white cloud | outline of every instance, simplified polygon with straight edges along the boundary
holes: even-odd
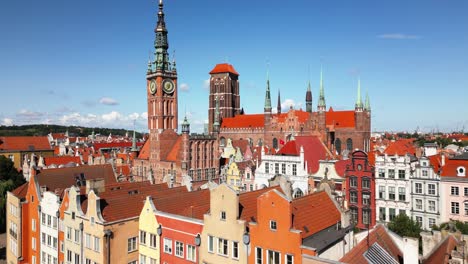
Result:
[[[400,39],[398,40],[407,39],[420,39],[421,37],[422,36],[415,35],[411,35],[399,33],[394,33],[390,34],[382,34],[377,36],[378,38],[387,39]]]
[[[17,114],[19,116],[24,117],[35,118],[43,116],[43,113],[31,111],[26,109],[24,109],[20,110]]]
[[[11,126],[15,123],[13,123],[13,119],[9,118],[4,118],[2,121],[2,125],[7,126]]]
[[[137,130],[147,130],[147,113],[145,112],[140,114],[138,113],[123,114],[119,112],[115,111],[111,111],[111,112],[98,115],[96,114],[83,114],[76,112],[63,115],[54,120],[51,120],[48,122],[52,124],[57,123],[63,125],[71,125],[93,127],[123,128],[129,129],[133,129],[134,123]]]
[[[148,116],[148,113],[146,112],[142,112],[144,113],[141,113],[140,117],[145,120],[147,120]]]
[[[118,121],[122,118],[122,116],[119,112],[115,111],[113,111],[107,114],[103,114],[102,117],[103,121],[107,122],[111,122]]]
[[[206,79],[208,80],[204,80],[203,83],[203,87],[205,90],[209,90],[210,88],[210,79]]]
[[[283,113],[289,111],[289,110],[292,106],[293,109],[298,109],[302,108],[302,102],[300,102],[296,103],[293,99],[285,99],[281,104],[281,110]],[[275,112],[276,112],[276,107],[272,107]]]
[[[184,92],[188,92],[190,88],[188,84],[184,83],[181,83],[180,88],[181,91]]]
[[[116,105],[120,104],[114,99],[109,97],[102,97],[99,101],[99,103],[106,105]]]

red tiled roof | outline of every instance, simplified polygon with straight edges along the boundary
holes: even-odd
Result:
[[[35,136],[25,136],[21,137],[0,137],[0,151],[29,151],[48,150],[52,150],[47,137],[45,136],[33,137]]]
[[[279,186],[273,186],[275,187],[270,187],[253,191],[241,193],[239,196],[239,219],[245,220],[246,222],[255,221],[256,221],[257,213],[257,198],[264,193],[268,191],[276,189],[282,193],[281,187]]]
[[[320,139],[316,136],[296,136],[295,140],[287,142],[277,153],[277,155],[291,155],[296,156],[300,155],[300,147],[302,146],[304,150],[304,158],[308,165],[307,172],[312,173],[317,172],[319,168],[319,160],[325,160],[327,157],[327,155],[332,155]]]
[[[334,203],[325,191],[321,191],[292,200],[291,204],[293,216],[293,227],[297,230],[301,230],[301,237],[304,238],[308,237],[341,221],[341,214]]]
[[[440,169],[441,165],[441,160],[439,155],[435,155],[427,157],[429,160],[431,165],[433,166],[434,172],[438,173]]]
[[[139,159],[149,159],[150,151],[150,140],[147,140],[144,144],[139,153],[138,158]]]
[[[230,73],[234,74],[238,76],[239,74],[234,68],[231,64],[225,63],[221,63],[223,64],[218,64],[211,70],[209,74],[222,73]]]
[[[81,162],[80,157],[74,156],[59,156],[55,157],[44,157],[44,162],[46,166],[49,166],[53,164],[58,165],[65,165],[72,162],[78,164],[82,163]]]
[[[180,150],[182,140],[182,136],[179,136],[175,142],[175,143],[172,147],[171,151],[168,154],[166,158],[167,161],[171,161],[175,162],[179,160],[178,158]]]
[[[325,113],[326,122],[326,126],[333,126],[339,128],[351,127],[355,127],[355,111],[335,111],[330,107],[329,111]]]
[[[369,246],[377,243],[391,256],[397,261],[403,258],[403,254],[388,233],[384,226],[379,224],[371,231],[369,235],[369,239],[365,238],[360,242],[350,251],[344,256],[339,260],[344,263],[361,264],[368,264],[368,261],[365,259],[364,254],[368,249],[368,243],[369,241]]]
[[[130,165],[126,164],[124,165],[116,166],[116,171],[117,173],[122,175],[129,176],[131,175],[131,172]]]
[[[389,144],[385,150],[384,153],[390,155],[394,155],[403,156],[407,154],[415,155],[416,150],[413,144],[414,139],[400,139],[395,141],[389,143]]]
[[[457,168],[462,167],[466,168],[465,169],[465,175],[467,175],[463,178],[468,178],[468,160],[458,160],[446,159],[445,164],[445,165],[441,167],[441,171],[440,176],[443,177],[457,177],[458,171],[457,173]]]
[[[351,159],[346,159],[348,160],[340,160],[336,162],[335,163],[335,169],[338,175],[344,177],[345,175],[346,168],[348,164],[351,164]]]
[[[249,144],[248,140],[244,139],[242,140],[232,140],[232,146],[235,148],[239,147],[242,153],[243,155],[247,149],[247,147]]]
[[[264,126],[264,114],[252,114],[248,115],[238,115],[234,117],[224,118],[222,120],[221,127],[224,128],[263,128]]]
[[[188,192],[183,192],[177,193],[171,196],[158,198],[153,201],[156,208],[159,211],[170,213],[202,220],[204,215],[209,211],[210,207],[210,190],[207,189],[203,190]]]
[[[95,151],[99,151],[102,148],[128,148],[132,147],[132,142],[112,142],[110,143],[95,143],[94,146]],[[136,144],[137,146],[141,146],[144,144],[141,142],[137,142]]]
[[[18,198],[21,199],[25,197],[26,197],[27,192],[28,188],[28,182],[26,182],[12,191],[12,194]]]
[[[457,245],[458,242],[454,236],[450,235],[448,235],[442,242],[422,263],[425,264],[437,264],[448,263],[450,255],[451,257],[452,250],[454,250]]]

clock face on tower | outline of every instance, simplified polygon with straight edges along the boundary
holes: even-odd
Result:
[[[157,89],[156,86],[156,81],[154,80],[153,79],[150,83],[149,89],[151,94],[155,95],[153,94],[155,94]]]
[[[172,94],[174,92],[175,86],[174,82],[173,81],[169,79],[165,79],[162,84],[162,88],[164,92],[168,94]]]

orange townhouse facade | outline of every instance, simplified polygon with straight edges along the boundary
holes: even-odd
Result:
[[[32,170],[27,192],[26,194],[25,201],[22,207],[22,238],[23,236],[22,242],[23,258],[19,263],[30,264],[36,264],[40,263],[40,250],[39,209],[40,200],[41,196],[39,186],[34,170]]]

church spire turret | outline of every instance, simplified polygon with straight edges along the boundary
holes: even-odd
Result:
[[[365,101],[364,110],[365,110],[370,112],[371,110],[370,101],[369,96],[367,91],[366,93],[366,97]]]
[[[310,80],[309,79],[306,95],[306,111],[310,113],[312,113],[312,96]]]
[[[133,132],[132,143],[131,151],[134,152],[138,151],[136,143],[136,133],[134,128]]]
[[[281,104],[280,91],[278,91],[278,96],[277,109],[277,113],[280,114],[281,112]]]
[[[323,70],[321,67],[320,80],[320,90],[318,104],[318,111],[322,111],[322,112],[326,111],[326,107],[324,91],[323,78]]]
[[[166,71],[170,70],[170,64],[168,50],[169,47],[167,33],[168,33],[165,22],[164,18],[163,5],[163,1],[161,0],[159,2],[158,21],[156,27],[154,31],[156,33],[155,46],[155,56],[156,61],[154,62],[156,66],[156,71]]]
[[[270,87],[269,77],[269,73],[267,71],[267,84],[265,98],[264,112],[269,112],[270,114],[272,109],[271,104]]]
[[[182,128],[182,133],[187,134],[191,133],[190,132],[190,124],[187,119],[187,116],[185,115],[184,119],[181,126]]]
[[[358,78],[358,85],[357,94],[357,98],[355,106],[356,111],[362,111],[363,107],[363,105],[361,95],[361,85],[360,78]]]

